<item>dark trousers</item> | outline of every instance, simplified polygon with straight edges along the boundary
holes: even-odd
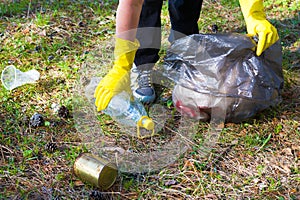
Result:
[[[159,54],[161,43],[161,13],[163,2],[163,0],[144,0],[138,28],[137,33],[137,38],[140,43],[140,47],[136,53],[135,59],[135,63],[138,69],[143,70],[150,70],[159,59]],[[169,41],[171,42],[184,36],[199,33],[198,25],[197,22],[199,18],[202,4],[202,0],[168,0],[168,7],[171,24],[171,32],[169,37]]]

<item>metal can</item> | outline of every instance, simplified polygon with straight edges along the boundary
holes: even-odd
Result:
[[[95,186],[105,190],[111,187],[114,183],[117,177],[118,173],[117,167],[115,164],[108,161],[104,159],[94,155],[90,153],[83,153],[77,157],[74,163],[73,168],[75,175],[81,179],[82,181],[90,183]]]

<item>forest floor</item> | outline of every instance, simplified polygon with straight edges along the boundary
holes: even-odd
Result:
[[[22,0],[18,1],[0,1],[0,71],[10,64],[24,72],[34,68],[40,72],[40,78],[36,83],[23,85],[11,91],[6,90],[2,84],[0,92],[0,199],[281,199],[300,199],[300,42],[299,35],[300,29],[299,0],[287,0],[283,1],[269,0],[263,1],[268,19],[277,28],[281,41],[283,56],[284,88],[282,92],[282,101],[278,106],[268,109],[241,123],[225,123],[218,140],[212,149],[205,157],[201,156],[203,139],[210,127],[209,123],[199,122],[182,154],[176,159],[172,160],[172,151],[168,156],[171,163],[152,172],[138,173],[120,172],[114,185],[105,191],[80,180],[73,172],[73,164],[80,153],[92,151],[98,141],[107,139],[119,147],[142,155],[141,148],[153,150],[168,143],[177,133],[176,127],[169,126],[169,134],[140,141],[124,132],[113,120],[101,113],[96,115],[96,123],[91,120],[86,127],[80,126],[88,117],[77,115],[79,110],[84,108],[74,102],[74,96],[83,93],[79,90],[86,80],[85,66],[99,66],[98,74],[87,74],[91,76],[104,76],[112,60],[104,52],[109,53],[113,48],[112,40],[115,29],[115,17],[117,1],[66,0],[58,1],[36,1]],[[220,32],[230,32],[245,33],[245,25],[238,1],[206,0],[203,4],[199,25],[200,33],[212,33],[212,25],[217,25]],[[166,2],[162,12],[162,23],[167,31],[170,26]],[[167,101],[164,105],[167,117],[174,109],[171,102]],[[32,122],[31,117],[38,112],[44,120]],[[161,53],[163,58],[167,46],[163,46]],[[176,121],[169,120],[168,123],[176,125]],[[93,130],[95,123],[100,127]],[[167,33],[162,36],[167,37]]]

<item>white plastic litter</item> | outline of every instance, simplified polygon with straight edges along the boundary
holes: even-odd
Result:
[[[25,84],[35,83],[39,78],[40,77],[40,73],[36,70],[35,69],[27,71],[28,72],[23,72],[16,68],[12,65],[8,65],[2,72],[1,77],[1,81],[4,87],[8,90],[12,90]]]

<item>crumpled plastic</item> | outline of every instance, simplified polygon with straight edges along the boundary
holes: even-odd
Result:
[[[175,82],[175,86],[172,94],[173,102],[177,109],[183,114],[195,119],[204,120],[210,119],[212,108],[219,109],[219,112],[225,114],[227,122],[238,122],[250,118],[259,112],[272,106],[275,106],[281,102],[281,93],[284,82],[282,68],[282,53],[280,41],[278,41],[266,50],[259,57],[255,55],[255,51],[256,44],[253,39],[243,34],[231,33],[229,34],[198,34],[187,36],[173,42],[168,50],[164,59],[163,70],[163,75]]]

